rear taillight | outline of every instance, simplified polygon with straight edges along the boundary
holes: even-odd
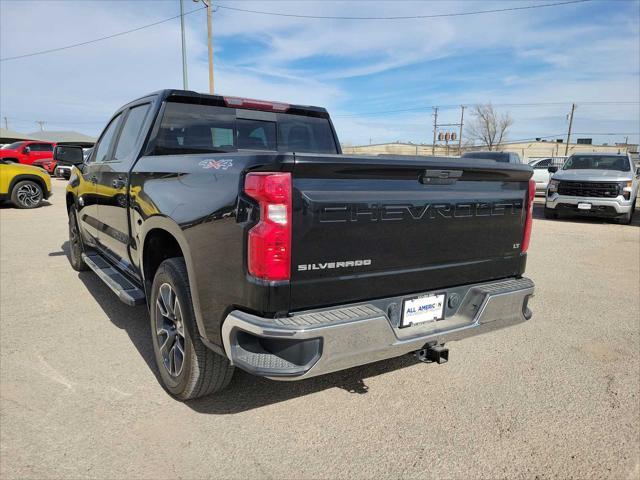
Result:
[[[259,202],[260,208],[260,222],[249,231],[248,238],[248,269],[250,274],[258,278],[271,281],[290,280],[291,246],[291,212],[292,182],[290,173],[276,173],[258,172],[246,174],[244,187],[245,193]]]
[[[526,212],[526,216],[523,240],[522,239],[521,248],[522,253],[525,253],[528,249],[530,241],[532,228],[533,214],[533,208],[535,197],[536,188],[536,184],[534,180],[530,178],[528,185],[528,190]]]

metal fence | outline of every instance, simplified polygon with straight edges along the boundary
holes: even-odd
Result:
[[[546,157],[528,157],[528,164],[531,164],[540,160],[549,160],[549,162],[545,162],[545,166],[556,166],[559,168],[561,168],[568,157],[564,156],[552,157],[544,156]]]

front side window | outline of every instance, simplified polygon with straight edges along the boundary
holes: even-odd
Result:
[[[115,134],[120,124],[121,118],[121,114],[118,114],[111,122],[103,134],[95,148],[96,149],[96,153],[94,157],[94,161],[99,163],[104,162],[109,160],[108,156],[111,144],[112,144]]]
[[[117,160],[122,160],[131,155],[142,130],[144,121],[150,108],[150,104],[144,104],[131,109],[126,119],[115,150],[114,159]]]
[[[628,158],[624,156],[588,155],[573,155],[565,162],[563,170],[580,169],[612,170],[619,171],[628,171],[630,170]]]

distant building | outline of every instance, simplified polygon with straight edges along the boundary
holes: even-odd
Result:
[[[94,145],[96,141],[96,138],[74,131],[38,131],[28,134],[29,137],[40,140],[58,143],[71,144],[85,146],[89,147]]]
[[[560,157],[565,155],[566,144],[561,142],[541,140],[537,141],[505,143],[495,149],[501,151],[518,153],[525,163],[530,159],[544,157]],[[397,143],[390,143],[355,146],[343,146],[343,152],[347,154],[376,155],[384,154],[407,155],[420,155],[431,156],[433,149],[432,145],[395,142]],[[638,145],[630,144],[600,145],[571,143],[568,149],[568,155],[579,152],[620,153],[638,154]],[[457,144],[449,146],[438,144],[435,148],[435,156],[456,156],[460,154]],[[462,151],[479,151],[487,149],[480,146],[463,146]]]
[[[4,128],[0,128],[0,144],[5,144],[12,143],[17,141],[26,140],[31,140],[35,139],[28,135],[18,132]]]

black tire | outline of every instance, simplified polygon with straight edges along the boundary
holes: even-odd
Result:
[[[43,191],[41,185],[34,181],[30,180],[23,180],[14,185],[11,194],[12,203],[18,208],[23,209],[30,209],[39,207],[44,199]]]
[[[630,212],[628,212],[620,217],[618,217],[617,221],[619,224],[628,225],[631,223],[635,209],[634,207]],[[634,204],[635,206],[635,201]]]
[[[552,209],[550,209],[546,207],[544,207],[544,218],[547,219],[557,219],[558,217],[558,213]]]
[[[84,250],[78,226],[76,212],[72,206],[68,214],[69,233],[69,257],[72,268],[77,271],[87,271],[89,268],[82,259],[82,254]]]
[[[171,395],[181,400],[187,400],[215,393],[225,388],[232,379],[234,368],[226,358],[214,352],[205,346],[199,337],[195,319],[186,266],[183,258],[172,258],[163,261],[156,272],[151,290],[150,311],[150,323],[154,354],[162,385]],[[178,360],[182,351],[182,361]]]

